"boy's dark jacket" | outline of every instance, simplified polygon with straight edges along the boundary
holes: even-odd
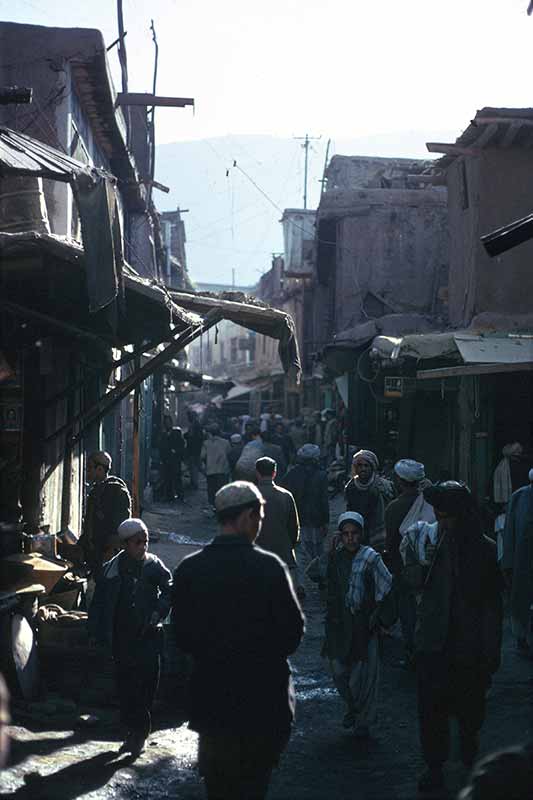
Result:
[[[121,580],[119,568],[121,560],[127,555],[122,551],[103,566],[101,577],[97,581],[94,597],[90,606],[88,623],[90,636],[100,644],[112,647],[116,612],[120,591]],[[143,562],[139,586],[136,593],[136,601],[137,611],[147,627],[153,613],[157,611],[162,621],[168,614],[170,609],[172,576],[161,560],[151,553],[147,553]]]

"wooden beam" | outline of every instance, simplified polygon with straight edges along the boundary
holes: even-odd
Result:
[[[509,117],[476,117],[472,122],[472,124],[477,125],[506,124],[511,125],[518,124],[530,127],[533,127],[533,118]]]
[[[475,140],[474,144],[476,148],[482,148],[487,146],[496,134],[498,131],[498,126],[496,123],[492,123],[485,126],[481,133],[479,137]]]
[[[408,175],[407,180],[411,183],[424,183],[436,185],[445,185],[446,179],[444,173],[438,174],[432,174]]]
[[[489,374],[533,371],[533,361],[531,362],[503,363],[481,364],[474,364],[444,368],[427,370],[421,370],[417,371],[417,379],[422,380],[443,379],[448,377],[461,376],[484,375]]]
[[[448,143],[438,143],[430,142],[425,144],[430,153],[440,153],[446,155],[463,155],[476,156],[480,155],[480,150],[473,148],[467,148],[456,144]]]
[[[502,148],[507,148],[511,147],[518,134],[523,126],[522,121],[515,121],[508,127],[501,144]]]
[[[149,93],[140,93],[122,92],[117,94],[116,102],[115,106],[144,106],[179,107],[194,106],[194,98],[167,97],[154,95]]]

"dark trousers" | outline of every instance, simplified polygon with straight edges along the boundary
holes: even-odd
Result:
[[[182,470],[182,465],[180,460],[171,460],[162,462],[163,482],[163,492],[164,496],[167,501],[173,501],[177,497],[183,499]]]
[[[461,758],[465,766],[470,766],[477,755],[479,744],[479,733],[485,718],[486,676],[480,666],[467,666],[454,663],[448,659],[445,653],[417,654],[417,677],[419,728],[423,756],[429,767],[441,767],[449,757],[450,743],[449,721],[451,717],[456,717],[459,723]]]
[[[414,644],[417,612],[415,595],[407,586],[400,584],[398,587],[398,608],[402,634],[406,652],[408,658],[412,657],[414,653]]]
[[[208,800],[262,800],[266,797],[273,767],[277,765],[280,755],[287,743],[288,737],[248,735],[221,734],[216,736],[200,734],[199,743],[199,770],[205,781]]]
[[[214,506],[214,500],[215,496],[219,489],[226,485],[228,478],[226,474],[215,474],[211,475],[208,475],[206,479],[207,481],[207,487],[208,501],[210,506]]]
[[[144,638],[135,640],[130,646],[125,642],[119,642],[115,652],[115,676],[119,701],[121,722],[128,732],[147,738],[151,731],[151,711],[158,686],[160,674],[161,629],[151,630]]]

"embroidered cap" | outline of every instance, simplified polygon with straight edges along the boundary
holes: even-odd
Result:
[[[344,523],[348,522],[352,522],[364,529],[364,519],[362,515],[357,512],[352,511],[348,511],[341,514],[338,519],[338,527],[340,531]]]
[[[264,499],[260,491],[253,483],[245,481],[235,481],[221,488],[215,495],[215,507],[218,512],[247,505],[257,502],[264,504]]]
[[[144,533],[148,536],[148,530],[145,524],[141,519],[136,518],[132,518],[124,521],[119,525],[117,530],[118,536],[121,541],[125,541],[139,533]]]

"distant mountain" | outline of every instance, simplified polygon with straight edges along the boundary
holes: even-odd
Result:
[[[283,209],[303,206],[303,190],[304,156],[300,141],[269,136],[233,135],[195,141],[187,141],[161,145],[157,149],[156,178],[171,189],[168,195],[157,192],[156,202],[160,210],[189,209],[184,218],[186,228],[189,269],[192,279],[199,282],[244,285],[255,284],[261,273],[269,269],[273,252],[280,252],[283,248],[281,227],[279,221]],[[395,157],[428,158],[425,141],[454,141],[455,135],[450,132],[412,132],[385,134],[350,140],[342,139],[332,140],[329,154]],[[308,207],[316,207],[320,194],[320,181],[323,176],[327,139],[311,142],[309,154]]]

